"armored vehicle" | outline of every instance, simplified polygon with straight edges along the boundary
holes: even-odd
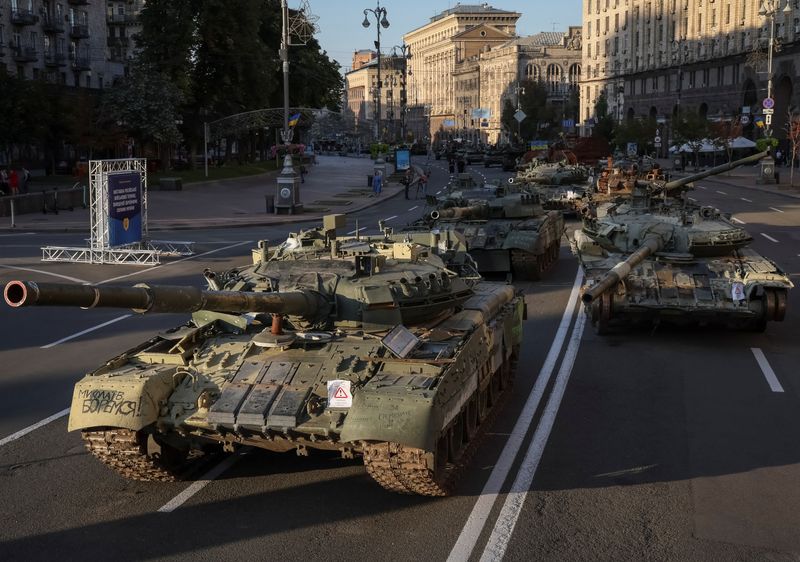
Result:
[[[429,247],[409,242],[374,243],[353,240],[331,244],[328,255],[299,260],[268,259],[266,243],[254,264],[220,273],[206,272],[210,290],[189,286],[142,285],[121,287],[11,281],[4,289],[5,302],[15,307],[34,305],[131,308],[142,313],[192,313],[191,321],[134,346],[85,376],[74,389],[68,430],[80,430],[89,452],[126,478],[165,481],[182,477],[200,452],[212,446],[231,452],[243,445],[306,455],[313,450],[338,450],[344,458],[362,456],[368,472],[383,488],[400,493],[439,496],[449,494],[509,385],[520,344],[524,303],[510,286],[463,278],[449,269]]]
[[[788,276],[773,262],[748,247],[752,240],[749,234],[712,207],[692,205],[685,199],[652,198],[653,188],[658,188],[662,195],[673,193],[688,183],[762,157],[764,153],[675,181],[647,186],[644,194],[627,202],[606,205],[602,213],[585,216],[582,229],[575,232],[574,247],[586,274],[587,284],[581,297],[597,331],[603,333],[615,324],[639,320],[717,323],[757,330],[764,330],[768,321],[781,321],[785,318],[788,290],[794,286]]]
[[[588,171],[584,166],[560,163],[541,163],[534,160],[524,169],[519,172],[517,176],[518,180],[541,184],[550,185],[578,184],[586,181],[588,176]]]
[[[565,230],[563,215],[559,212],[543,210],[537,195],[524,192],[508,193],[504,187],[486,184],[483,189],[458,192],[437,201],[438,209],[434,210],[421,222],[414,227],[435,228],[441,230],[454,230],[462,234],[466,242],[466,249],[475,261],[481,273],[512,273],[516,279],[538,280],[558,260],[560,249],[560,240]]]

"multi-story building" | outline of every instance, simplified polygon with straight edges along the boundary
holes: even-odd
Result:
[[[106,3],[83,0],[11,0],[0,7],[0,72],[6,72],[25,79],[41,79],[70,86],[102,88],[111,84],[116,77],[124,73],[124,66],[114,58],[128,59],[130,51],[116,52],[116,38],[133,36],[129,25],[134,25],[133,19],[145,0],[110,1]],[[124,21],[119,21],[119,14],[125,15]],[[118,31],[118,25],[125,25],[125,29]]]
[[[378,94],[378,63],[377,52],[361,50],[354,53],[352,70],[345,73],[345,105],[355,118],[356,131],[364,133],[373,130],[375,124]],[[385,139],[395,139],[399,137],[401,116],[400,107],[402,89],[403,61],[402,57],[392,56],[382,56],[380,60],[381,68],[381,137]]]
[[[583,0],[583,72],[581,88],[581,121],[587,129],[593,124],[595,102],[605,92],[611,115],[618,120],[649,116],[667,125],[682,108],[690,108],[714,120],[726,120],[742,115],[742,123],[752,123],[751,115],[759,111],[763,97],[767,97],[768,70],[767,65],[770,31],[773,24],[776,49],[772,70],[775,107],[773,130],[781,136],[788,108],[797,103],[794,84],[799,62],[797,41],[800,37],[800,5],[793,0],[776,0],[772,15],[762,10],[763,2],[752,0]]]
[[[423,106],[427,108],[431,135],[441,129],[457,127],[464,114],[463,110],[478,106],[476,95],[478,77],[473,58],[483,50],[505,42],[515,36],[517,21],[521,14],[494,8],[485,3],[478,5],[459,4],[432,17],[427,24],[404,35],[404,41],[409,47],[411,55],[408,83],[408,102],[410,106]],[[461,95],[456,93],[456,81],[469,84]]]
[[[134,58],[136,51],[135,37],[141,30],[139,15],[145,4],[145,0],[108,0],[106,8],[106,17],[108,33],[107,43],[108,47],[108,61],[115,65],[115,70],[119,71],[116,65],[121,65],[122,73],[127,73],[127,67],[130,61]]]
[[[573,26],[566,32],[545,32],[513,39],[482,53],[479,58],[482,107],[489,118],[479,124],[486,140],[491,143],[507,140],[501,124],[502,110],[506,101],[516,104],[519,98],[521,84],[529,80],[543,83],[548,91],[548,103],[564,108],[563,117],[573,119],[577,116],[565,114],[569,97],[578,90],[581,74],[581,27]]]

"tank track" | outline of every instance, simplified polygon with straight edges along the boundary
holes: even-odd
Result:
[[[148,433],[119,428],[108,429],[83,431],[82,436],[86,448],[92,455],[124,477],[132,480],[145,481],[171,482],[183,479],[196,458],[185,458],[177,462],[169,462],[159,454],[148,454]]]
[[[502,368],[492,375],[501,383],[506,383],[499,395],[494,397],[491,409],[483,421],[478,425],[476,434],[466,445],[455,462],[448,462],[438,477],[430,467],[433,463],[432,452],[391,442],[365,443],[363,453],[365,466],[369,475],[384,488],[392,492],[428,496],[446,496],[451,494],[459,480],[481,443],[486,433],[486,429],[492,425],[510,392],[516,367],[518,353],[513,353],[505,378]],[[458,415],[463,415],[464,409]]]
[[[526,280],[537,281],[541,280],[543,273],[549,270],[558,260],[559,244],[555,240],[551,245],[547,247],[543,253],[538,256],[522,250],[511,249],[511,264],[514,277],[520,280],[524,279]]]

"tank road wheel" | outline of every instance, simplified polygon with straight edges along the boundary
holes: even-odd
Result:
[[[396,463],[392,464],[398,458],[397,453],[400,446],[395,443],[383,442],[365,444],[363,452],[363,458],[366,469],[369,475],[386,490],[403,494],[412,494],[413,492],[407,488],[394,472],[400,468]]]
[[[459,459],[465,447],[466,442],[465,435],[465,412],[462,411],[455,419],[448,432],[449,442],[449,459]]]
[[[592,304],[592,319],[596,334],[601,335],[607,335],[610,330],[610,321],[612,317],[613,297],[612,291],[606,291]]]
[[[512,272],[516,280],[523,280],[540,281],[543,270],[542,260],[536,256],[520,250],[511,250],[511,260]]]
[[[785,315],[787,306],[787,291],[784,289],[774,289],[775,301],[775,306],[774,313],[772,317],[773,321],[782,321],[785,319]]]
[[[82,436],[87,450],[105,464],[126,478],[143,481],[179,481],[193,463],[189,458],[189,448],[183,450],[157,440],[151,433],[144,430],[136,431],[118,428],[106,428],[83,431]]]

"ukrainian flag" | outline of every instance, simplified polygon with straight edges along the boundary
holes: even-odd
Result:
[[[291,127],[295,127],[299,121],[299,120],[301,116],[300,112],[295,114],[289,117],[288,125]]]

